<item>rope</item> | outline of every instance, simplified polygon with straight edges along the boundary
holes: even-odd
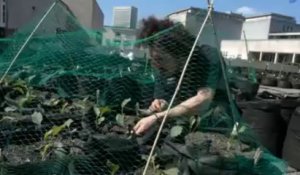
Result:
[[[162,121],[155,139],[151,149],[151,151],[147,160],[143,173],[143,175],[146,175],[146,173],[149,167],[155,149],[157,145],[157,143],[160,137],[160,135],[166,121],[166,119],[178,93],[180,89],[185,73],[191,59],[193,53],[197,45],[197,43],[209,17],[213,7],[211,2],[208,7],[208,10],[207,15],[200,29],[195,41],[188,57],[184,67],[178,83],[175,91],[173,95],[167,110],[165,115],[164,116]]]

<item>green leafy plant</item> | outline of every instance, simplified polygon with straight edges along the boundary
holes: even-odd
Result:
[[[93,109],[96,116],[96,124],[99,125],[103,122],[105,121],[105,117],[104,115],[111,112],[112,111],[110,107],[106,106],[104,107],[100,107],[94,106]]]
[[[246,126],[241,124],[237,122],[234,125],[231,133],[227,143],[227,150],[230,150],[232,146],[232,144],[239,142],[238,138],[240,134],[242,134],[246,131],[247,127]]]
[[[110,160],[107,160],[106,165],[110,168],[111,172],[110,174],[113,175],[115,175],[118,171],[120,168],[120,166],[111,162]]]
[[[39,127],[41,127],[41,124],[43,120],[43,115],[39,112],[34,112],[31,116],[32,122],[34,123]]]
[[[124,123],[125,118],[124,109],[127,104],[131,101],[131,98],[130,98],[123,100],[123,102],[121,104],[121,114],[117,114],[116,117],[116,121],[118,125],[123,126],[125,125],[125,121]]]
[[[45,145],[42,146],[41,157],[42,155],[42,161],[43,159],[44,161],[51,151],[49,151],[55,147],[55,143],[58,139],[60,133],[67,128],[69,128],[71,124],[73,121],[72,119],[68,119],[65,123],[59,126],[53,126],[52,129],[51,129],[44,134],[44,139]]]

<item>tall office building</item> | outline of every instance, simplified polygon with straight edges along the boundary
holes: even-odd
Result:
[[[131,6],[127,6],[125,7],[114,7],[113,10],[113,26],[118,27],[135,28],[136,28],[137,23],[138,9],[135,7]]]

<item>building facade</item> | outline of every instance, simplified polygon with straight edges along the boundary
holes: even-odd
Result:
[[[271,38],[273,34],[280,33],[287,33],[300,32],[300,25],[296,23],[296,22],[295,18],[289,16],[273,13],[269,14],[256,16],[246,18],[246,19],[243,25],[243,31],[244,31],[246,35],[246,39],[253,40],[263,39],[264,40]],[[240,38],[244,39],[244,34],[242,34]]]
[[[232,59],[238,58],[244,60],[252,60],[257,62],[261,62],[277,64],[277,63],[288,64],[300,64],[300,33],[299,24],[297,24],[295,19],[292,17],[271,13],[273,14],[264,15],[253,17],[247,18],[243,26],[243,33],[240,40],[223,40],[221,44],[221,50],[225,58]]]
[[[120,27],[109,26],[105,26],[104,29],[103,38],[103,42],[101,43],[105,46],[112,46],[116,44],[119,44],[126,49],[133,49],[137,36],[137,29],[133,29]]]
[[[213,16],[214,25],[216,30],[217,37],[216,37],[212,23],[212,21],[208,21],[201,36],[200,40],[200,44],[207,44],[213,46],[220,46],[220,40],[235,40],[240,39],[244,18],[243,16],[233,13],[226,13],[214,11]],[[207,14],[207,10],[198,8],[190,7],[192,8],[185,9],[169,14],[167,17],[171,20],[182,23],[186,28],[190,32],[194,35],[198,35],[197,34]]]
[[[0,14],[2,21],[6,20],[5,23],[0,24],[5,36],[9,36],[17,30],[28,24],[37,22],[52,4],[55,0],[28,0],[24,1],[16,0],[0,0],[0,4],[5,5],[5,13]],[[94,29],[102,29],[103,25],[104,16],[100,8],[95,0],[62,0],[63,4],[58,5],[54,8],[54,12],[50,13],[47,23],[53,23],[53,27],[59,26],[66,22],[66,18],[70,13],[76,17],[80,24],[87,28]],[[64,11],[66,8],[69,12]],[[64,5],[66,7],[60,7]]]
[[[225,58],[233,59],[238,58],[245,60],[249,59],[250,56],[252,60],[274,63],[295,64],[300,64],[300,39],[274,39],[270,40],[252,40],[246,41],[242,40],[228,41],[222,41],[221,50]],[[248,55],[247,49],[250,54]]]
[[[113,10],[113,26],[116,27],[121,27],[135,29],[137,25],[138,11],[139,10],[135,7],[131,6],[127,7],[114,7]]]

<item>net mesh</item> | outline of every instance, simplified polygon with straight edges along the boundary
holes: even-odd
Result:
[[[94,31],[83,28],[64,4],[57,3],[42,22],[40,15],[32,23],[22,28],[12,37],[0,42],[4,47],[0,59],[0,71],[3,76],[12,61],[39,22],[41,23],[8,72],[0,85],[1,111],[0,130],[1,155],[0,172],[5,175],[59,174],[63,175],[80,174],[84,175],[105,174],[141,174],[153,143],[160,122],[154,122],[148,130],[141,137],[131,132],[140,119],[153,115],[153,110],[147,109],[155,99],[159,99],[163,108],[163,103],[169,103],[174,92],[184,64],[190,53],[195,37],[187,32],[180,23],[145,38],[134,41],[107,41],[105,37],[110,34],[108,30]],[[241,118],[236,105],[230,105],[229,96],[226,91],[224,77],[228,75],[229,79],[234,79],[234,70],[224,72],[221,68],[220,55],[217,49],[206,45],[198,45],[194,51],[173,107],[182,108],[188,112],[176,117],[169,117],[161,135],[149,168],[146,174],[284,174],[286,165],[282,160],[274,156],[258,142],[255,135]],[[208,100],[199,107],[194,108],[184,103],[189,99],[194,103],[203,95],[214,93],[212,100]]]

